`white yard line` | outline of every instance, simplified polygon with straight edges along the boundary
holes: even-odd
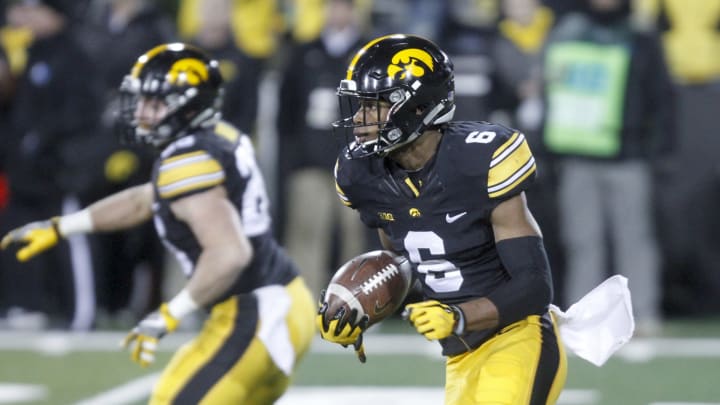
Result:
[[[0,336],[0,350],[28,350],[53,355],[61,355],[76,351],[120,351],[120,342],[126,334],[119,332],[94,332],[84,333],[62,332],[17,332],[1,331]],[[677,357],[706,358],[720,358],[720,338],[650,338],[648,339],[634,339],[617,353],[617,357],[630,361],[645,361],[655,358]],[[367,353],[388,354],[423,354],[433,358],[441,359],[439,345],[426,341],[423,337],[413,334],[390,334],[368,333],[365,340]],[[175,351],[181,344],[194,337],[192,333],[183,332],[170,335],[162,340],[159,347],[159,351]],[[312,353],[329,354],[341,353],[347,351],[341,347],[322,340],[318,337],[312,344]]]
[[[276,405],[336,405],[338,398],[342,398],[343,405],[364,405],[368,403],[411,403],[415,405],[437,405],[443,402],[444,394],[441,387],[395,387],[373,386],[335,386],[331,387],[313,386],[296,386],[289,388],[288,392],[278,401]],[[133,381],[75,404],[76,405],[124,405],[137,402],[149,396],[153,385],[159,374],[153,374]],[[591,390],[579,390],[569,389],[562,392],[557,404],[568,405],[588,405],[597,404],[599,400],[598,392]]]
[[[158,372],[135,379],[105,392],[100,393],[92,397],[82,400],[74,405],[122,405],[137,402],[148,398],[152,390],[155,383],[161,374]]]
[[[720,405],[720,403],[716,402],[711,403],[705,402],[653,402],[648,405]]]
[[[48,392],[45,386],[34,384],[2,383],[0,383],[0,404],[16,404],[24,402],[38,401],[47,398]]]

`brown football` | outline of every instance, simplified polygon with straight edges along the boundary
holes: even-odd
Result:
[[[331,279],[323,300],[329,305],[326,312],[328,319],[332,319],[344,307],[344,314],[350,314],[353,309],[357,310],[357,318],[349,321],[355,322],[368,314],[368,327],[379,322],[395,312],[404,300],[410,287],[412,276],[411,265],[406,258],[385,250],[377,250],[364,253],[348,261],[338,269]]]

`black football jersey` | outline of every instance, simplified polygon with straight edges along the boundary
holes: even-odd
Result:
[[[174,255],[188,278],[192,275],[201,251],[200,246],[189,226],[175,217],[170,208],[172,202],[190,195],[221,185],[225,187],[230,201],[237,209],[246,235],[251,242],[254,252],[252,261],[223,299],[232,294],[249,292],[256,288],[272,284],[286,284],[297,275],[297,270],[277,244],[271,233],[270,209],[264,181],[255,159],[253,146],[249,138],[228,123],[222,121],[211,128],[206,128],[172,142],[162,151],[153,168],[152,181],[155,197],[153,209],[155,227],[164,244]]]
[[[348,160],[344,155],[339,158],[335,170],[337,192],[343,204],[358,210],[364,223],[372,228],[381,228],[389,236],[393,249],[408,257],[423,288],[423,295],[428,299],[436,299],[446,303],[458,303],[486,295],[508,279],[495,248],[494,236],[490,221],[491,212],[499,203],[526,190],[535,177],[536,169],[534,157],[523,134],[507,127],[483,122],[458,121],[446,125],[436,154],[420,171],[406,172],[389,159],[375,157]]]

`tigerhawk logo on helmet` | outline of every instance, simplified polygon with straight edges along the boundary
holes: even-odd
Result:
[[[147,144],[159,148],[199,127],[214,125],[219,120],[223,94],[222,79],[217,61],[210,58],[200,49],[190,45],[181,43],[172,43],[157,46],[138,58],[129,75],[125,76],[120,87],[120,107],[116,121],[116,127],[122,140],[128,143]],[[167,112],[161,120],[151,128],[140,128],[135,115],[138,102],[141,97],[159,99],[167,105]]]
[[[425,51],[418,49],[406,49],[395,54],[392,58],[392,65],[388,66],[387,72],[389,77],[404,79],[408,76],[420,77],[424,76],[426,70],[433,71],[433,64],[432,57]],[[418,65],[418,61],[420,63],[425,66]]]
[[[413,141],[429,127],[440,125],[451,120],[455,110],[453,64],[447,55],[434,43],[419,36],[399,34],[393,34],[372,40],[357,52],[349,65],[345,79],[340,82],[337,92],[340,101],[342,118],[332,124],[334,131],[346,145],[345,154],[352,159],[377,155],[382,156]],[[355,122],[353,118],[362,103],[376,102],[379,111],[381,101],[390,105],[388,116],[374,119]],[[355,139],[354,130],[360,127],[375,127],[379,128],[377,139],[359,142]]]

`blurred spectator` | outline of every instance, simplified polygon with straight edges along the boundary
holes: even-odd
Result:
[[[560,226],[567,254],[566,302],[573,302],[589,291],[613,271],[627,276],[632,293],[638,332],[651,334],[657,331],[661,317],[660,304],[660,266],[653,222],[651,159],[660,157],[670,151],[674,129],[673,90],[658,37],[634,30],[630,23],[630,6],[627,0],[587,0],[588,10],[581,14],[568,14],[560,20],[548,41],[544,60],[547,106],[544,139],[546,146],[560,157],[559,174]]]
[[[659,30],[677,91],[679,134],[674,160],[660,168],[657,182],[659,213],[659,238],[666,261],[665,270],[666,284],[673,286],[665,293],[665,304],[671,315],[688,315],[717,314],[720,309],[720,271],[720,249],[720,236],[717,225],[720,221],[717,209],[720,185],[720,167],[715,152],[720,149],[720,140],[718,136],[717,112],[720,102],[720,0],[687,1],[679,0],[639,0],[638,18],[646,24]]]
[[[281,190],[285,189],[285,244],[291,257],[297,262],[315,295],[326,285],[332,270],[340,263],[365,250],[365,230],[356,215],[337,202],[332,170],[337,154],[337,147],[332,140],[331,123],[338,118],[336,89],[351,56],[366,42],[359,28],[358,13],[353,0],[328,0],[326,8],[325,26],[320,37],[313,41],[295,46],[286,60],[282,75],[278,121],[279,153]],[[332,249],[337,248],[335,256]]]
[[[92,65],[70,29],[69,7],[78,5],[57,0],[16,0],[5,7],[8,28],[30,33],[31,43],[16,42],[29,47],[7,51],[18,56],[20,74],[8,114],[10,127],[3,144],[6,154],[5,168],[10,186],[10,201],[0,224],[0,232],[4,232],[33,219],[78,210],[80,198],[89,191],[98,162],[93,146],[96,138],[99,94],[93,79]],[[17,318],[27,311],[50,315],[50,325],[87,330],[92,324],[94,313],[94,299],[92,266],[86,238],[70,238],[68,244],[45,257],[22,264],[16,263],[10,252],[2,254],[2,295],[9,314]]]
[[[642,23],[660,30],[670,70],[676,81],[691,84],[701,84],[720,79],[720,60],[717,56],[720,52],[720,33],[717,28],[720,23],[720,0],[689,1],[685,0],[636,0],[638,18]]]
[[[562,291],[563,262],[563,252],[558,231],[557,188],[557,177],[552,156],[545,152],[541,134],[542,116],[542,101],[541,54],[547,36],[554,25],[555,17],[553,10],[543,5],[540,0],[501,0],[501,19],[498,26],[498,33],[491,51],[491,58],[494,62],[492,90],[488,98],[491,115],[489,121],[498,122],[523,131],[530,145],[537,163],[538,171],[535,185],[527,191],[529,197],[528,202],[537,220],[544,232],[544,242],[553,271],[553,280],[557,292]]]
[[[201,47],[220,63],[220,68],[225,84],[223,118],[249,134],[254,133],[259,102],[258,88],[267,58],[263,57],[253,57],[245,52],[236,44],[233,32],[235,22],[232,18],[232,0],[202,0],[197,5],[197,25],[193,35],[184,39]]]
[[[83,18],[79,36],[92,59],[95,74],[102,84],[104,97],[101,127],[102,141],[95,144],[103,151],[104,161],[103,169],[93,188],[93,193],[81,201],[82,206],[118,191],[144,182],[149,175],[154,157],[148,149],[130,145],[121,145],[114,131],[115,114],[117,110],[117,90],[124,76],[133,65],[138,55],[158,44],[169,42],[175,37],[173,19],[159,11],[152,0],[92,0]],[[160,303],[160,297],[164,251],[151,222],[128,232],[91,235],[97,281],[96,288],[99,311],[97,319],[99,327],[122,326],[153,309]]]
[[[537,136],[531,136],[540,128],[542,116],[541,93],[542,81],[540,76],[541,66],[541,51],[547,36],[554,24],[554,15],[551,9],[543,6],[539,0],[502,0],[502,18],[498,26],[498,34],[492,46],[491,55],[494,62],[493,77],[493,93],[491,99],[493,109],[507,112],[512,126],[525,131],[534,149],[539,149],[540,143]]]
[[[441,27],[436,42],[446,51],[453,62],[456,88],[456,110],[454,116],[456,120],[475,120],[478,116],[487,117],[489,113],[488,98],[489,94],[492,89],[491,76],[494,66],[494,62],[491,57],[491,53],[497,32],[497,25],[500,14],[500,0],[448,0],[443,9],[444,13],[436,17],[435,25]]]
[[[1,40],[4,36],[4,32],[0,31],[0,119],[0,141],[4,145],[6,144],[5,139],[8,133],[9,115],[8,115],[14,89],[15,78],[11,70],[11,66],[4,45],[5,41]],[[0,173],[4,171],[5,153],[7,152],[4,148],[0,148]],[[5,204],[1,204],[0,209],[4,207]]]
[[[500,0],[448,0],[448,17],[443,27],[444,28],[439,41],[451,56],[455,54],[488,54],[492,44],[500,14]]]
[[[404,29],[399,29],[396,31],[418,35],[432,40],[437,42],[444,29],[448,18],[449,9],[448,2],[444,1],[430,0],[408,0],[408,5],[409,9],[407,15]]]
[[[5,138],[9,132],[9,109],[13,91],[14,83],[14,78],[11,71],[9,60],[5,51],[5,47],[0,43],[0,143],[6,146],[7,142]],[[0,148],[0,220],[2,217],[2,213],[8,204],[9,196],[7,181],[4,171],[4,166],[6,159],[5,153],[8,151],[4,148]],[[0,309],[6,307],[3,303],[3,298],[0,294]],[[0,30],[0,41],[4,33]],[[0,292],[2,287],[0,285]]]
[[[277,0],[245,0],[243,1],[231,1],[231,10],[229,14],[235,44],[239,49],[250,57],[263,59],[271,57],[278,48],[278,33],[281,29],[280,16],[278,11]],[[206,0],[180,0],[178,14],[178,28],[181,38],[191,38],[197,35],[202,23],[199,18],[202,5]]]

